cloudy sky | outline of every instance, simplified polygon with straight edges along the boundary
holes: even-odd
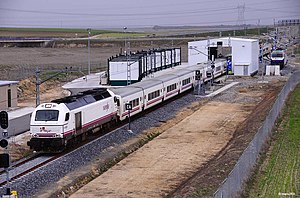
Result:
[[[95,29],[108,28],[121,28],[125,26],[129,28],[134,28],[151,27],[155,25],[170,26],[193,25],[215,25],[226,24],[235,25],[242,22],[242,18],[246,24],[272,24],[274,20],[300,18],[300,0],[253,0],[249,1],[243,0],[146,0],[56,0],[0,0],[0,27],[38,27],[71,28],[86,28],[90,27]]]

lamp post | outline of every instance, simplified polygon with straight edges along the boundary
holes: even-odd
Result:
[[[127,67],[127,85],[130,85],[131,83],[131,67],[130,65],[132,64],[129,64],[129,59],[128,54],[130,50],[129,49],[130,44],[128,42],[128,50],[126,50],[127,41],[126,40],[126,33],[127,27],[123,27],[124,33],[124,53],[126,57]]]
[[[127,27],[125,27],[127,26],[123,27],[124,35],[124,54],[126,55],[127,54],[126,49],[126,41],[127,43],[126,38],[126,33]]]
[[[90,42],[91,28],[89,28],[87,29],[88,33],[88,76],[90,73]]]

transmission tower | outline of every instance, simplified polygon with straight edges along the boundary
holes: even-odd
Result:
[[[245,4],[244,2],[241,6],[240,3],[237,8],[238,8],[238,17],[237,24],[242,30],[242,28],[245,24],[245,16],[244,18],[245,10]]]

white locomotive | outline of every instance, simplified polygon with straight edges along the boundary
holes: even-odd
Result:
[[[280,65],[280,69],[283,69],[284,67],[287,63],[287,58],[285,53],[284,50],[275,50],[271,53],[270,62],[271,60],[271,65]]]
[[[70,141],[84,140],[87,132],[100,127],[105,127],[110,123],[116,121],[116,110],[114,100],[114,95],[110,90],[104,89],[94,89],[96,90],[85,91],[78,95],[68,97],[52,101],[51,103],[45,103],[38,106],[32,114],[30,127],[31,139],[27,144],[36,151],[44,150],[45,151],[58,151],[63,150]]]
[[[133,105],[129,115],[135,115],[164,101],[186,91],[190,90],[196,84],[196,73],[201,76],[201,82],[205,82],[226,72],[226,60],[218,60],[213,68],[206,64],[202,64],[191,66],[178,66],[168,71],[168,73],[160,76],[142,81],[125,87],[105,89],[101,88],[85,91],[77,95],[55,100],[50,103],[45,103],[38,106],[35,110],[32,115],[30,126],[31,139],[27,144],[36,151],[59,151],[64,149],[66,145],[74,141],[82,141],[90,133],[107,128],[119,121],[125,120],[129,116],[125,106],[128,102]]]

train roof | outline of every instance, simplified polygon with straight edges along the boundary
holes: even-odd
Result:
[[[133,87],[127,86],[127,87],[111,88],[109,88],[113,93],[122,97],[127,97],[125,96],[131,95],[138,92],[138,91],[142,91],[142,88],[137,87]]]
[[[189,66],[185,69],[191,70],[189,71],[194,71],[203,69],[207,66],[203,64],[198,64],[196,65]]]
[[[135,83],[131,85],[128,86],[131,87],[139,87],[145,89],[156,86],[157,85],[163,84],[162,83],[162,81],[157,78],[152,78],[154,79],[147,79],[143,81]]]
[[[191,72],[192,71],[187,68],[182,68],[178,69],[174,69],[173,72],[172,70],[170,74],[175,74],[173,75],[181,76],[191,73]]]
[[[50,102],[61,104],[59,103],[63,103],[71,110],[87,105],[106,98],[111,97],[111,95],[107,90],[106,88],[97,88],[95,89],[89,90],[82,92],[79,93],[79,94],[57,99]]]
[[[157,77],[154,79],[160,80],[164,82],[174,79],[174,77],[178,77],[178,75],[169,73],[170,74],[165,74]]]

